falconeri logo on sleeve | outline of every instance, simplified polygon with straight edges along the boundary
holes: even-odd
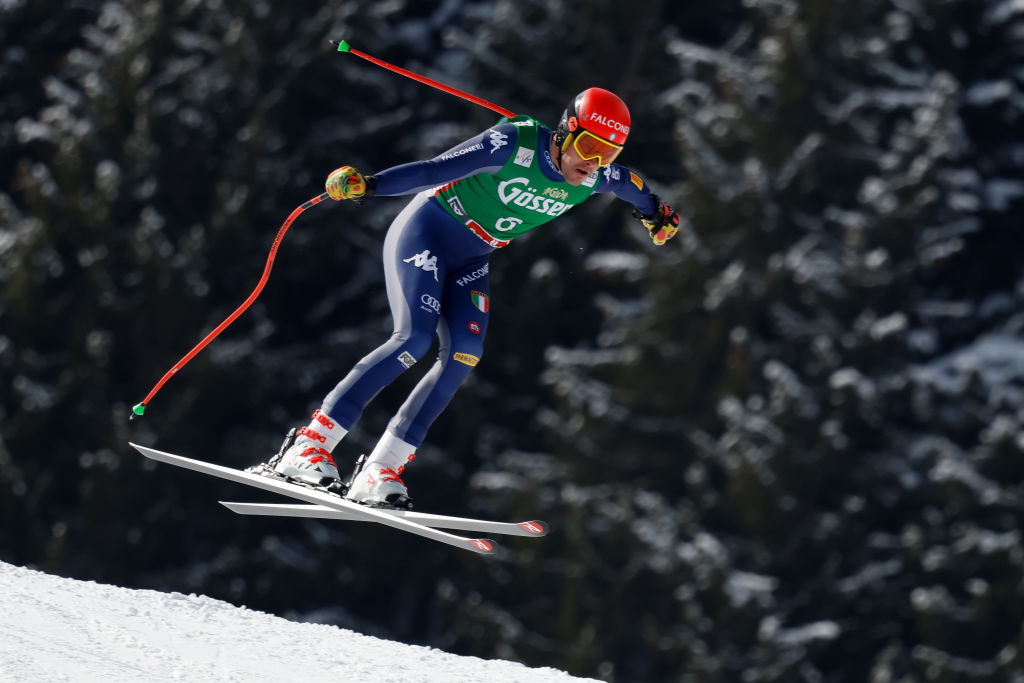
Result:
[[[466,353],[458,352],[453,355],[454,360],[472,367],[475,367],[479,362],[479,357]]]
[[[484,293],[479,291],[473,290],[471,292],[471,299],[474,306],[484,313],[487,313],[489,309],[489,297]]]
[[[441,159],[447,160],[461,156],[478,150],[482,150],[484,147],[482,141],[472,146],[445,153],[441,155]]]

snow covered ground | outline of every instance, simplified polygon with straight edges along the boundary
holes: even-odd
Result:
[[[458,656],[432,649],[391,642],[324,625],[297,623],[202,596],[131,589],[66,579],[0,562],[0,681],[36,682],[81,681],[328,681],[408,683],[515,682],[563,683],[583,680],[554,669],[535,669],[513,662]]]

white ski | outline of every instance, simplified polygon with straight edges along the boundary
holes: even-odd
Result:
[[[351,514],[356,518],[375,522],[467,550],[483,554],[494,553],[494,543],[487,539],[468,538],[441,531],[392,514],[384,510],[361,505],[332,494],[311,489],[284,481],[210,463],[191,459],[130,443],[131,446],[148,458],[162,462],[275,492],[306,502]]]
[[[460,517],[387,509],[382,512],[429,527],[484,533],[532,537],[540,537],[549,533],[546,523],[537,520],[520,522],[500,522]],[[219,501],[222,505],[239,514],[331,519],[357,521],[366,521],[365,517],[355,515],[349,511],[330,508],[320,505],[248,503]]]

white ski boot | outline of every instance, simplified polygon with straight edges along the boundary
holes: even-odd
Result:
[[[369,456],[364,456],[361,465],[355,471],[346,497],[354,501],[373,506],[412,509],[412,501],[408,494],[408,489],[400,477],[406,465],[414,460],[416,449],[387,430]]]
[[[347,431],[317,409],[313,414],[310,425],[290,432],[279,454],[271,463],[274,472],[283,476],[301,480],[314,485],[329,487],[340,481],[340,475],[330,453]]]

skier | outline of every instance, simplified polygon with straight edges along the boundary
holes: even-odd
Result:
[[[370,505],[412,508],[411,498],[400,475],[413,458],[427,431],[481,357],[490,309],[488,277],[490,255],[512,240],[571,209],[596,192],[611,192],[631,204],[656,245],[662,245],[678,231],[679,215],[652,193],[640,175],[614,162],[630,132],[630,115],[624,102],[608,90],[590,87],[571,100],[554,132],[527,115],[508,118],[430,160],[403,164],[368,176],[347,165],[332,172],[324,183],[331,199],[364,202],[375,196],[416,195],[390,225],[382,248],[386,287],[395,330],[387,341],[360,360],[323,401],[307,426],[292,431],[270,465],[275,473],[325,487],[336,483],[340,474],[330,454],[376,394],[425,356],[436,332],[441,344],[436,362],[411,393],[355,476],[346,495],[352,500]]]

